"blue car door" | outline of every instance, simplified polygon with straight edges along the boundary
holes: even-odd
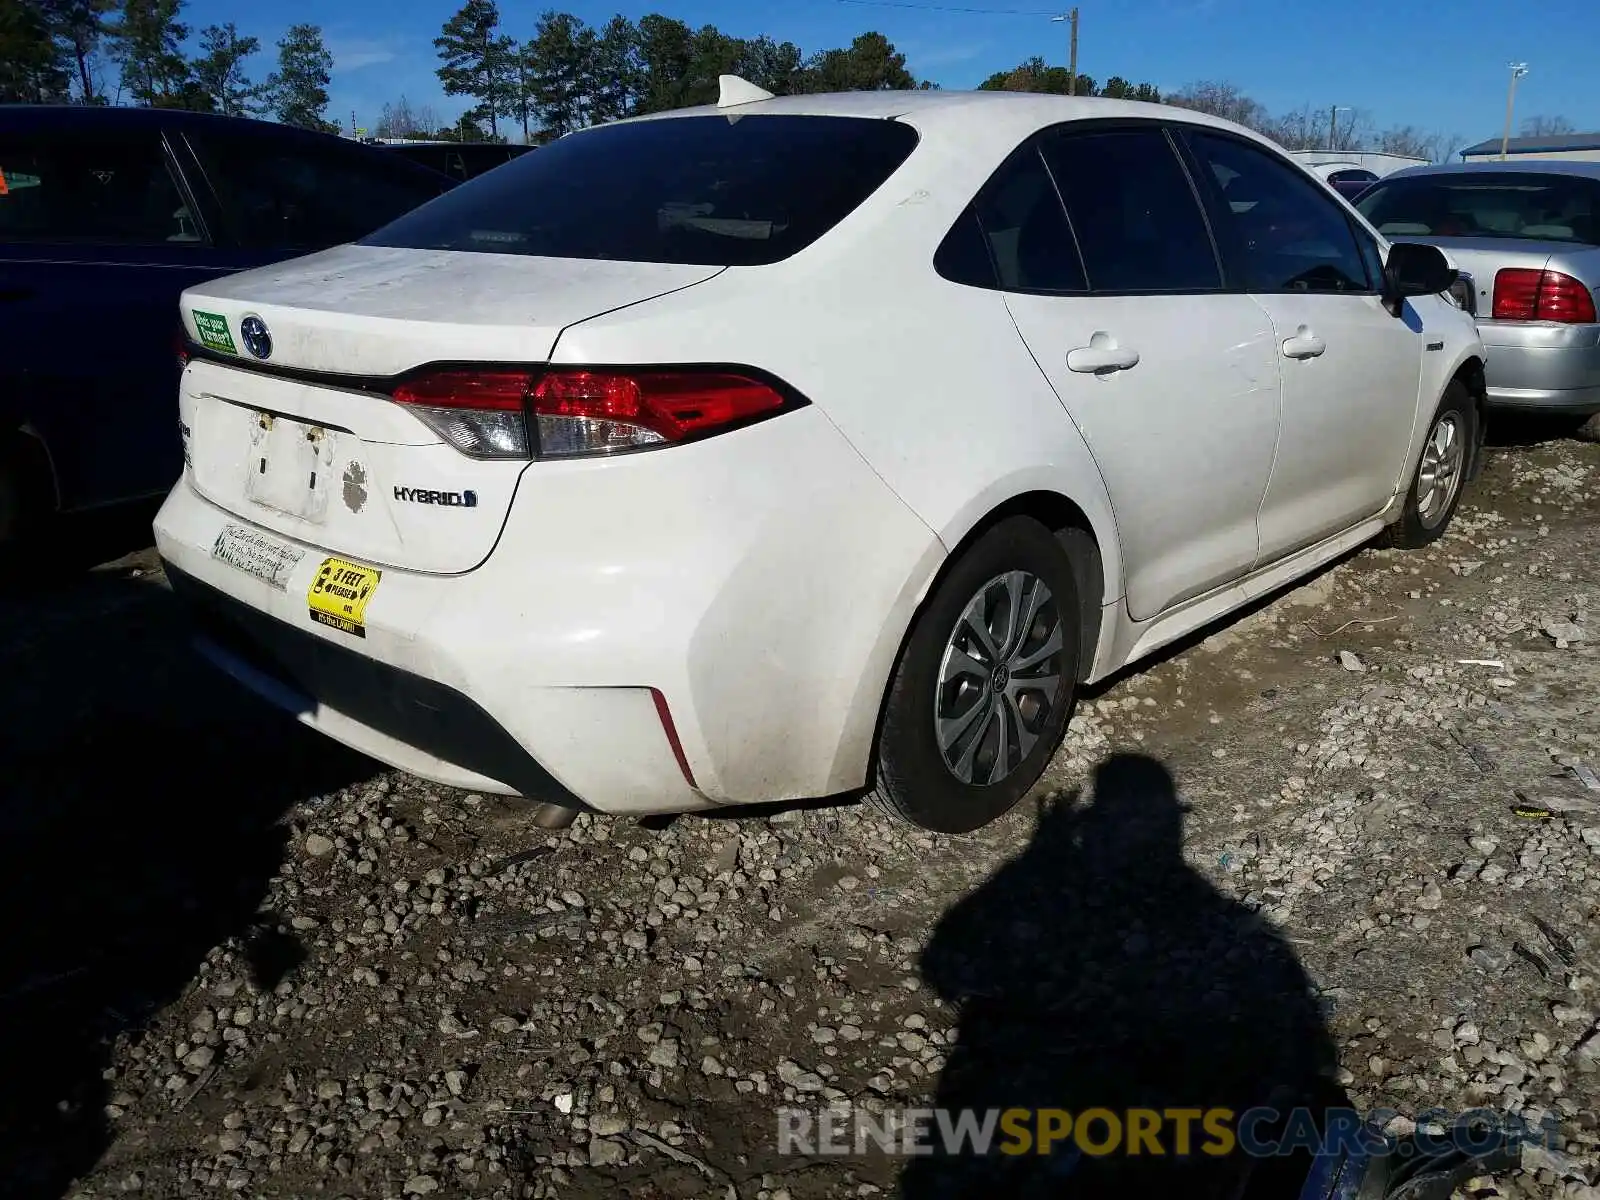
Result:
[[[143,119],[136,124],[0,131],[0,417],[40,439],[49,453],[62,509],[76,509],[163,492],[181,474],[181,445],[176,422],[178,298],[184,288],[232,268],[208,237],[156,122]]]

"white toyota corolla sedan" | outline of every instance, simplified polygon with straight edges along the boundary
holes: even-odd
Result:
[[[1437,249],[1389,243],[1274,145],[1234,125],[1175,108],[1054,96],[884,92],[775,98],[728,77],[721,104],[576,132],[446,194],[356,244],[190,288],[181,304],[190,347],[179,400],[187,467],[155,523],[173,588],[193,601],[202,649],[228,672],[315,728],[394,766],[443,784],[540,800],[550,824],[579,809],[637,815],[873,791],[891,810],[928,829],[968,831],[1006,811],[1035,783],[1062,739],[1076,691],[1379,535],[1404,548],[1431,542],[1448,524],[1481,447],[1484,354],[1472,320],[1441,295],[1455,274]]]

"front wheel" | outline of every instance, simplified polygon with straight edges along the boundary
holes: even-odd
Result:
[[[891,813],[921,828],[944,833],[966,833],[998,818],[1014,806],[1038,780],[1064,737],[1075,695],[1078,669],[1080,609],[1072,566],[1054,535],[1036,520],[1009,517],[980,536],[947,571],[916,620],[890,685],[879,738],[874,798]]]
[[[1463,384],[1454,380],[1445,391],[1428,430],[1419,461],[1408,486],[1405,504],[1399,520],[1385,530],[1385,543],[1393,548],[1412,549],[1429,545],[1444,533],[1459,503],[1477,433],[1477,409],[1472,397]]]

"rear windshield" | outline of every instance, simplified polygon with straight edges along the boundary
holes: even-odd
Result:
[[[1569,176],[1502,172],[1423,176],[1381,181],[1359,198],[1355,207],[1383,234],[1392,238],[1419,236],[1480,237],[1600,244],[1600,180]]]
[[[917,133],[907,125],[883,119],[780,115],[730,116],[717,115],[653,120],[605,126],[565,137],[467,184],[363,239],[365,245],[625,261],[717,265],[762,265],[782,260],[815,241],[850,213],[897,169],[916,145]]]

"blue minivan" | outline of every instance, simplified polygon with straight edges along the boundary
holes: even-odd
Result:
[[[176,415],[180,293],[194,283],[358,239],[455,185],[456,180],[406,159],[350,140],[262,121],[157,109],[0,105],[0,548],[16,542],[42,517],[166,493],[181,473],[181,444]]]

